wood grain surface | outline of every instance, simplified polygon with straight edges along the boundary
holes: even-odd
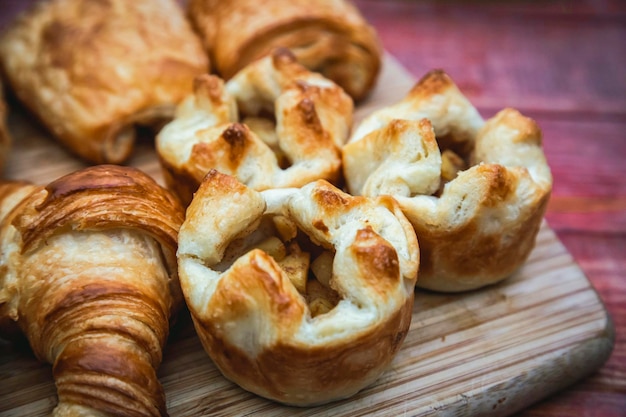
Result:
[[[355,0],[364,15],[377,29],[385,46],[416,79],[432,68],[444,68],[486,117],[504,106],[513,106],[536,119],[544,132],[544,146],[555,179],[554,190],[546,218],[551,229],[589,280],[606,306],[615,327],[615,346],[607,362],[589,377],[525,409],[519,416],[626,416],[626,259],[626,165],[623,161],[626,151],[626,4],[619,0],[568,0],[496,2],[492,1]],[[20,369],[0,374],[0,404],[16,404],[30,401],[42,409],[50,409],[56,402],[49,369],[33,360],[25,344],[2,345],[0,353],[2,364],[15,359]],[[84,166],[80,161],[64,158],[65,152],[56,146],[38,147],[43,138],[41,129],[27,117],[28,124],[18,124],[16,135],[27,152],[14,161],[25,166],[23,170],[8,172],[38,182],[45,182],[58,172],[59,167],[40,162],[63,160],[63,171]],[[0,0],[0,30],[19,11],[33,4],[34,0]],[[152,173],[158,172],[158,166],[151,158],[149,143],[143,142],[130,163],[144,166]],[[39,381],[16,394],[11,394],[16,374]],[[180,330],[175,330],[188,344],[180,345],[185,349],[193,349],[194,339]],[[12,121],[24,120],[22,110],[12,102]],[[200,366],[198,355],[181,364],[190,367]],[[219,398],[236,388],[229,386],[225,392],[211,393]],[[498,413],[511,412],[512,408],[500,407]],[[405,408],[405,415],[415,414],[411,408]],[[467,410],[459,409],[459,415],[467,415]],[[28,415],[17,411],[14,415]]]

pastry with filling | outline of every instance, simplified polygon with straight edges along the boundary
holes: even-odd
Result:
[[[193,194],[209,170],[215,169],[232,176],[255,190],[275,188],[299,187],[317,179],[338,183],[341,177],[341,149],[348,137],[353,115],[353,101],[339,86],[321,75],[310,71],[298,63],[293,55],[287,49],[276,49],[272,54],[250,64],[227,82],[214,75],[202,75],[195,80],[193,92],[178,107],[174,120],[166,125],[157,136],[157,150],[168,187],[175,191],[186,204],[190,203]]]
[[[552,176],[542,148],[542,134],[537,122],[508,107],[485,121],[444,71],[435,70],[423,77],[401,101],[371,114],[356,128],[349,142],[342,151],[344,173],[348,189],[352,194],[369,196],[390,195],[396,199],[415,229],[420,245],[421,255],[419,287],[446,292],[456,292],[474,289],[498,282],[509,276],[524,263],[532,249],[546,209],[552,186]]]
[[[178,256],[181,286],[197,332],[206,351],[223,375],[249,391],[284,404],[310,406],[349,397],[375,381],[387,368],[401,346],[408,331],[412,316],[414,287],[419,263],[419,250],[414,230],[391,197],[370,198],[350,196],[322,179],[298,188],[255,191],[230,176],[212,170],[203,181],[190,206],[180,232]]]

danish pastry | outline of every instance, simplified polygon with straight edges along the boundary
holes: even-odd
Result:
[[[202,75],[195,80],[194,91],[178,107],[174,120],[165,126],[157,136],[157,149],[167,184],[187,203],[208,171],[213,168],[236,178],[248,186],[257,190],[272,188],[299,187],[319,178],[335,182],[341,177],[341,160],[340,149],[347,139],[352,122],[353,100],[336,84],[317,73],[311,72],[299,64],[287,49],[277,49],[271,54],[249,65],[225,83],[215,75]],[[244,117],[239,123],[239,113]]]
[[[0,324],[17,323],[27,337],[34,353],[40,360],[51,363],[58,394],[58,404],[54,410],[54,416],[162,416],[167,415],[164,393],[156,375],[169,330],[169,320],[183,302],[177,276],[176,257],[177,233],[183,218],[183,209],[174,197],[137,169],[102,165],[75,172],[57,180],[45,187],[15,182],[0,183]]]
[[[209,70],[208,59],[198,36],[194,33],[181,8],[174,0],[111,0],[107,1],[87,0],[51,0],[37,4],[16,19],[0,38],[0,57],[5,75],[16,95],[43,123],[58,140],[77,155],[92,163],[121,163],[131,154],[136,134],[134,124],[159,125],[171,118],[176,104],[188,93],[194,77]]]
[[[373,199],[349,196],[322,179],[300,188],[276,189],[257,192],[229,176],[211,169],[195,195],[180,231],[178,257],[181,286],[202,344],[211,358],[225,376],[251,392],[283,403],[301,406],[319,404],[351,396],[378,378],[397,352],[408,330],[412,315],[414,286],[419,262],[419,250],[414,231],[393,199],[384,196]]]
[[[346,183],[351,193],[372,196],[387,194],[395,198],[414,227],[420,243],[421,257],[419,287],[449,292],[470,290],[500,281],[514,272],[528,258],[544,215],[552,186],[552,178],[542,147],[542,134],[536,123],[513,109],[504,109],[485,122],[476,110],[444,71],[433,71],[420,80],[404,99],[365,118],[343,150],[343,164]]]
[[[278,47],[290,48],[301,62],[312,71],[321,73],[338,84],[356,101],[363,99],[375,84],[381,67],[382,51],[378,37],[373,27],[368,24],[355,6],[344,0],[276,0],[272,1],[246,0],[216,1],[212,0],[191,0],[188,5],[188,15],[193,25],[202,38],[217,71],[224,79],[229,79],[243,68]]]

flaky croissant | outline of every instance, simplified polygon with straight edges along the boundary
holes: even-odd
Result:
[[[0,61],[8,82],[17,96],[43,123],[57,139],[75,154],[93,163],[119,163],[127,159],[132,151],[136,135],[135,124],[159,125],[171,118],[176,104],[188,93],[194,77],[209,70],[208,58],[199,38],[192,30],[180,6],[173,0],[53,0],[39,3],[14,20],[0,38]]]
[[[324,403],[351,396],[377,379],[396,355],[408,331],[413,311],[413,293],[419,262],[419,249],[414,230],[391,197],[366,198],[349,196],[322,179],[298,189],[275,189],[258,192],[247,187],[234,178],[212,170],[203,181],[190,206],[180,232],[178,256],[181,285],[197,331],[204,348],[225,376],[251,392],[283,403],[303,406]]]
[[[248,65],[227,82],[213,75],[202,75],[195,80],[193,92],[178,106],[174,120],[166,125],[157,135],[156,146],[168,187],[175,191],[185,203],[189,203],[193,194],[208,171],[212,168],[233,176],[255,190],[274,188],[298,187],[317,179],[338,182],[341,172],[341,160],[340,149],[348,138],[353,116],[353,101],[340,87],[326,78],[303,67],[288,50],[279,48],[267,56]]]
[[[469,290],[495,283],[509,276],[524,263],[532,249],[546,209],[552,186],[552,177],[542,147],[542,134],[535,121],[510,108],[502,110],[486,122],[444,71],[435,70],[424,76],[400,102],[372,113],[356,128],[349,142],[342,150],[345,179],[351,194],[372,196],[387,194],[395,198],[414,227],[419,240],[422,259],[418,286],[434,290],[452,292]]]
[[[0,233],[0,322],[13,321],[22,329],[38,359],[51,363],[58,394],[58,404],[52,413],[56,416],[167,416],[164,393],[156,374],[169,331],[169,320],[181,305],[182,297],[178,282],[175,255],[178,229],[183,219],[183,211],[178,201],[149,177],[136,169],[104,165],[89,168],[64,176],[45,187],[13,182],[0,184],[0,213],[2,217]]]
[[[226,1],[204,0],[190,0],[188,7],[188,15],[195,28],[202,38],[218,73],[227,80],[251,62],[267,54],[277,47],[290,48],[307,68],[320,73],[338,84],[357,101],[365,97],[375,84],[381,67],[382,51],[376,32],[365,20],[356,7],[347,0],[234,0]]]

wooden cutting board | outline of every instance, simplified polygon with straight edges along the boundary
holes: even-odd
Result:
[[[455,416],[464,415],[508,415],[588,375],[602,365],[612,351],[614,335],[611,321],[600,299],[581,270],[545,222],[538,236],[536,246],[526,264],[510,278],[495,286],[465,294],[447,295],[417,290],[411,328],[402,348],[389,369],[375,384],[350,399],[325,406],[305,409],[282,406],[244,391],[222,377],[202,348],[187,315],[183,315],[172,331],[159,374],[166,393],[170,416],[257,415],[271,416],[320,415],[346,416],[369,415]],[[0,416],[48,416],[57,402],[50,366],[38,362],[23,339],[17,342],[0,342]],[[19,108],[10,115],[10,126],[16,143],[4,176],[44,184],[62,175],[85,165],[60,147]],[[396,102],[408,92],[415,80],[391,57],[387,56],[378,86],[371,98],[357,109],[356,121],[378,107]],[[145,140],[139,143],[130,164],[141,168],[163,183],[151,141]]]

